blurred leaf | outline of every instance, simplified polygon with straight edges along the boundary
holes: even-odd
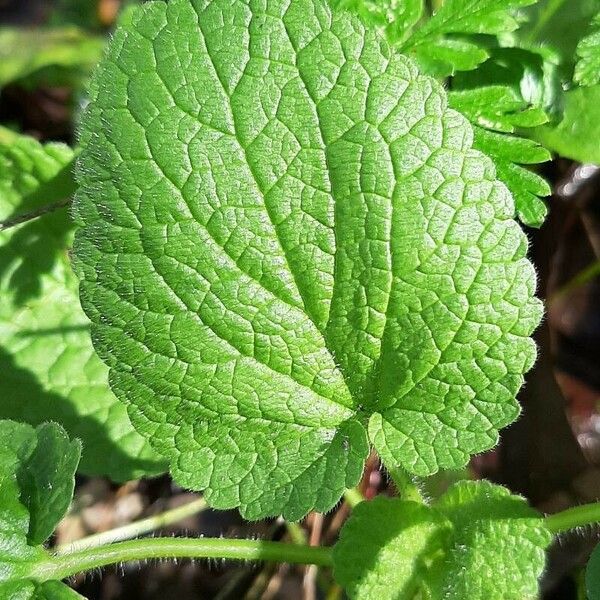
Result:
[[[600,544],[598,544],[592,552],[587,565],[585,575],[585,582],[588,600],[600,600]]]
[[[21,82],[35,76],[38,80],[46,70],[53,75],[47,77],[49,83],[63,83],[62,79],[87,77],[100,58],[105,42],[104,37],[95,37],[76,27],[60,27],[44,29],[5,28],[0,28],[0,87],[17,81]]]
[[[75,192],[76,186],[72,172],[75,154],[71,148],[61,143],[50,143],[42,145],[32,138],[20,135],[0,126],[0,221],[13,219],[17,216],[70,197]]]
[[[575,68],[574,80],[579,84],[588,86],[600,83],[600,15],[597,13],[592,22],[592,31],[588,35],[581,39],[577,47],[577,55],[579,59]]]
[[[45,423],[37,427],[37,444],[25,460],[21,457],[22,463],[17,475],[21,492],[21,500],[29,510],[30,516],[28,540],[31,545],[41,545],[49,538],[58,522],[64,515],[69,507],[74,490],[74,476],[81,457],[81,444],[80,440],[70,441],[64,429],[55,423]]]
[[[0,392],[0,416],[34,424],[50,419],[60,422],[72,436],[82,438],[86,452],[81,467],[85,473],[106,475],[121,480],[161,472],[162,463],[143,438],[134,432],[123,406],[108,389],[106,368],[96,356],[92,348],[87,321],[79,305],[77,280],[71,270],[67,254],[72,238],[72,225],[65,208],[0,233]],[[4,219],[52,202],[73,190],[70,167],[74,151],[62,144],[40,144],[31,138],[0,130],[0,218]]]
[[[55,26],[68,24],[77,26],[88,29],[98,29],[104,24],[100,22],[99,13],[99,0],[58,0],[56,3],[50,19],[50,24]]]
[[[523,48],[542,46],[550,48],[558,54],[566,77],[571,77],[576,55],[576,49],[580,40],[587,32],[592,19],[600,9],[600,0],[541,0],[521,10],[524,21],[519,29],[513,35],[515,43]]]
[[[541,143],[565,157],[582,162],[600,164],[600,84],[595,86],[574,88],[565,93],[564,100],[564,113],[562,119],[556,124],[552,123],[535,130],[535,136]]]

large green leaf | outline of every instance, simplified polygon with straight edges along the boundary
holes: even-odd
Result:
[[[74,475],[80,455],[81,445],[78,441],[70,441],[62,428],[55,424],[42,424],[35,430],[28,425],[7,421],[0,421],[0,437],[2,444],[0,451],[0,596],[7,600],[74,600],[81,597],[59,582],[39,582],[35,572],[37,566],[49,560],[49,555],[41,545],[54,530],[57,524],[66,512],[71,501],[74,487]]]
[[[552,537],[539,513],[529,508],[522,498],[510,495],[507,489],[484,482],[463,481],[456,484],[432,507],[407,501],[381,497],[359,504],[341,531],[340,539],[334,549],[334,573],[337,581],[345,587],[350,598],[358,600],[393,600],[419,598],[434,600],[452,599],[485,600],[522,600],[538,597],[537,581],[544,567],[546,549]]]
[[[95,347],[109,366],[111,388],[128,406],[133,423],[170,462],[179,483],[205,491],[208,502],[219,508],[239,506],[248,518],[280,513],[296,519],[312,509],[327,510],[359,479],[368,450],[367,433],[386,461],[422,475],[465,464],[471,454],[495,445],[499,428],[513,421],[519,410],[514,397],[536,353],[529,335],[541,317],[541,305],[533,296],[536,275],[526,258],[527,240],[512,217],[515,206],[488,159],[472,148],[472,129],[463,117],[448,108],[444,89],[347,12],[333,13],[325,1],[177,0],[144,6],[117,32],[97,73],[83,124],[75,213],[80,226],[74,248],[83,304],[92,322]]]
[[[62,424],[72,436],[82,439],[85,449],[82,470],[87,473],[108,475],[120,480],[161,472],[161,461],[142,437],[135,433],[122,406],[110,391],[107,384],[107,369],[94,354],[90,340],[88,323],[79,306],[76,279],[71,270],[67,253],[72,237],[72,227],[65,208],[0,233],[0,417],[36,424],[52,419]],[[68,197],[75,188],[71,174],[72,150],[62,144],[41,145],[31,138],[0,130],[0,220],[12,218]]]

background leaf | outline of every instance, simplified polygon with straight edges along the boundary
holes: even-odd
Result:
[[[81,444],[80,440],[70,441],[65,431],[55,423],[45,423],[37,427],[37,444],[27,458],[21,456],[21,464],[17,475],[21,492],[21,500],[28,509],[30,516],[28,539],[29,545],[40,545],[46,541],[53,532],[58,522],[65,514],[70,504],[74,490],[74,476],[81,457]]]
[[[588,600],[600,600],[600,543],[594,549],[590,556],[586,569],[585,576],[585,583]]]
[[[559,122],[546,125],[535,130],[535,136],[541,143],[564,157],[583,162],[600,164],[600,145],[598,141],[600,137],[600,85],[574,88],[564,94],[564,112]]]
[[[162,472],[161,461],[145,440],[134,432],[123,407],[108,389],[107,370],[94,354],[89,335],[89,325],[78,304],[76,279],[71,270],[67,254],[72,238],[72,226],[65,207],[53,213],[0,233],[0,417],[14,419],[36,425],[49,419],[62,423],[72,437],[80,438],[84,445],[83,472],[104,475],[121,480]],[[4,131],[4,138],[0,138],[0,219],[11,218],[68,196],[75,189],[71,173],[73,151],[63,144],[40,144],[31,138]]]
[[[395,600],[399,598],[425,597],[434,600],[466,598],[470,600],[517,600],[538,597],[538,581],[544,566],[545,550],[552,538],[538,512],[529,508],[521,497],[513,496],[504,488],[485,482],[462,481],[454,485],[432,506],[382,497],[358,505],[342,529],[339,540],[334,549],[334,574],[337,581],[345,587],[350,598],[360,600]]]
[[[589,63],[591,70],[584,78],[587,88],[581,89],[573,86],[573,78],[583,83],[581,71],[586,62],[579,67],[579,75],[576,66],[578,45],[591,43],[589,58],[593,60],[595,54],[592,48],[595,38],[593,32],[588,42],[581,41],[594,26],[593,22],[600,10],[600,2],[596,0],[575,0],[571,2],[558,2],[554,0],[543,0],[523,11],[527,20],[521,28],[513,34],[512,43],[525,48],[534,48],[542,46],[556,57],[563,87],[566,91],[560,96],[560,102],[555,103],[551,122],[534,130],[532,136],[550,149],[567,158],[584,162],[600,163],[600,155],[597,140],[600,136],[600,118],[598,118],[598,99],[600,95],[600,85],[593,85],[593,62]]]
[[[574,81],[584,86],[594,85],[600,83],[600,14],[596,14],[591,24],[592,31],[579,41],[577,48],[577,55],[579,59],[575,66]]]
[[[104,38],[96,37],[73,26],[63,26],[54,28],[30,30],[6,27],[0,28],[0,87],[14,82],[27,83],[44,81],[54,84],[74,83],[87,77],[99,59],[105,44]]]
[[[32,578],[32,572],[35,565],[48,559],[48,555],[40,543],[48,537],[62,518],[71,502],[74,485],[74,477],[82,445],[77,441],[69,441],[64,431],[57,424],[42,424],[36,429],[24,424],[0,420],[0,439],[4,440],[0,454],[0,595],[8,600],[74,600],[81,597],[60,582],[40,583]]]

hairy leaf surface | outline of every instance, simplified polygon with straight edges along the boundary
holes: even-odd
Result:
[[[539,513],[529,508],[521,497],[513,496],[504,488],[484,482],[463,481],[453,486],[433,507],[401,500],[381,497],[359,504],[341,531],[340,539],[334,549],[334,573],[336,580],[346,588],[350,598],[360,600],[396,600],[402,598],[426,597],[432,600],[452,599],[487,600],[518,600],[537,597],[538,579],[544,567],[545,556],[544,551],[552,539]]]
[[[158,456],[150,450],[148,442],[133,430],[124,408],[108,388],[106,368],[94,353],[89,336],[89,324],[78,305],[77,281],[71,270],[67,254],[72,238],[72,225],[65,208],[0,233],[0,418],[8,418],[36,425],[49,419],[62,423],[72,437],[81,438],[85,449],[82,470],[87,473],[106,475],[119,480],[160,472],[163,465]],[[76,188],[71,173],[73,151],[63,144],[40,144],[31,138],[0,129],[0,220],[14,218],[70,196]]]
[[[204,492],[211,505],[221,508],[239,506],[247,518],[282,513],[291,519],[334,506],[344,489],[358,482],[371,441],[386,460],[421,475],[464,464],[472,454],[496,444],[498,430],[519,414],[514,396],[536,354],[529,335],[541,316],[541,304],[533,298],[535,275],[526,257],[526,239],[513,219],[513,198],[496,179],[492,162],[472,148],[472,130],[463,116],[448,108],[444,90],[351,14],[333,11],[325,1],[176,0],[145,5],[118,31],[96,75],[90,106],[84,118],[76,213],[79,224],[75,247],[83,306],[93,322],[94,345],[109,367],[112,390],[126,403],[135,426],[169,459],[177,481]]]

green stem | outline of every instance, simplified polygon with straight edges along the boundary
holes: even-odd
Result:
[[[365,499],[362,493],[356,488],[347,489],[344,493],[344,499],[352,509],[361,502],[363,502]]]
[[[397,467],[388,469],[388,472],[397,490],[399,497],[403,500],[411,501],[421,503],[425,502],[418,485],[413,477],[401,467]]]
[[[600,260],[594,262],[585,268],[557,290],[547,299],[547,303],[549,304],[565,296],[579,287],[589,282],[600,274]]]
[[[307,544],[307,538],[306,534],[304,530],[298,523],[294,522],[289,522],[287,520],[285,524],[289,535],[291,539],[292,543],[300,545]]]
[[[38,218],[42,216],[67,206],[71,202],[71,198],[66,198],[49,205],[40,207],[32,211],[12,217],[4,221],[0,221],[0,232],[16,226]]]
[[[558,513],[550,515],[545,518],[545,523],[548,529],[553,533],[559,533],[582,526],[593,524],[600,523],[600,502],[598,502],[570,508]]]
[[[151,559],[177,559],[181,558],[198,559],[210,558],[238,560],[250,560],[331,566],[332,562],[332,552],[330,547],[314,547],[270,541],[244,539],[184,538],[144,538],[111,544],[101,547],[89,548],[73,553],[53,556],[49,561],[34,565],[30,576],[37,581],[59,580],[70,577],[78,573],[95,569],[109,565],[132,561],[141,561]]]
[[[116,542],[135,538],[182,520],[203,510],[208,506],[202,497],[186,504],[153,516],[107,531],[89,536],[71,543],[63,544],[54,548],[55,554],[71,554],[85,549],[97,547]]]

